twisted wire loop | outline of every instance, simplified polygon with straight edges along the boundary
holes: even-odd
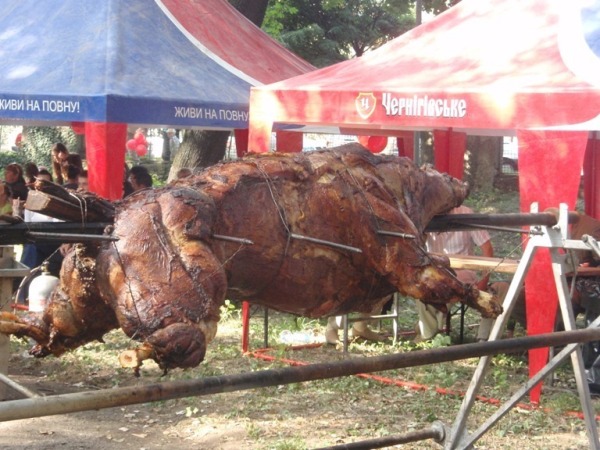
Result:
[[[88,210],[88,206],[87,201],[83,196],[75,195],[76,194],[72,192],[68,192],[70,196],[76,199],[79,204],[81,215],[81,224],[85,226]]]

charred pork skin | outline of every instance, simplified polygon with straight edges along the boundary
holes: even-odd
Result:
[[[495,298],[455,279],[447,259],[433,257],[425,251],[423,231],[431,218],[461,204],[467,196],[467,185],[427,167],[418,168],[407,158],[373,155],[356,143],[313,153],[251,155],[237,161],[221,163],[161,189],[139,191],[117,204],[115,224],[110,232],[119,241],[75,246],[63,264],[60,283],[45,313],[18,318],[6,315],[0,325],[1,331],[34,338],[38,343],[32,351],[37,356],[56,355],[95,339],[117,326],[142,345],[122,356],[122,364],[136,368],[147,358],[155,360],[163,369],[194,367],[203,360],[207,344],[215,337],[220,307],[226,298],[249,301],[277,310],[309,317],[372,311],[379,300],[396,291],[442,308],[448,303],[463,302],[479,310],[484,317],[496,317],[502,310]]]

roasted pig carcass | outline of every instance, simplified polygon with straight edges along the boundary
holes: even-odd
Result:
[[[137,192],[118,204],[112,235],[118,238],[117,242],[77,245],[65,259],[59,284],[43,316],[6,317],[3,330],[34,338],[39,344],[31,351],[38,356],[60,353],[100,337],[117,326],[142,345],[121,361],[138,367],[145,358],[154,359],[163,369],[195,366],[203,360],[207,344],[215,336],[220,308],[226,298],[250,301],[277,310],[310,317],[372,311],[379,300],[396,291],[442,308],[448,303],[463,302],[479,310],[486,317],[496,317],[502,309],[493,297],[455,279],[446,259],[435,258],[425,251],[423,231],[432,217],[460,205],[468,194],[464,183],[430,168],[418,168],[407,158],[373,155],[356,143],[313,153],[252,155],[233,162],[219,164],[164,188]]]

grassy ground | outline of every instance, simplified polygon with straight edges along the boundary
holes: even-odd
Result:
[[[460,406],[461,396],[471,379],[477,359],[459,361],[378,373],[390,381],[384,382],[354,376],[200,397],[192,397],[118,409],[115,415],[150,417],[169,440],[161,445],[174,445],[181,439],[181,445],[220,449],[300,449],[315,448],[404,433],[430,427],[435,420],[451,426]],[[324,346],[308,349],[294,350],[280,344],[283,331],[304,332],[321,341],[325,327],[325,320],[310,320],[272,312],[269,317],[269,355],[275,357],[275,361],[267,361],[241,353],[241,322],[239,310],[233,306],[225,310],[218,336],[209,347],[205,362],[195,369],[173,371],[165,375],[151,362],[143,366],[140,380],[118,366],[117,355],[132,344],[119,330],[109,334],[105,344],[90,344],[60,358],[34,359],[26,356],[26,343],[14,340],[11,370],[17,377],[25,377],[33,388],[52,394],[76,390],[87,390],[226,375],[284,367],[283,358],[306,363],[328,362],[396,353],[412,352],[424,348],[459,344],[458,317],[454,318],[449,337],[439,336],[430,344],[413,344],[411,334],[416,318],[411,300],[401,304],[400,319],[401,340],[392,343],[390,320],[381,321],[381,332],[389,338],[380,344],[356,340],[350,342],[348,354],[344,354],[340,347]],[[518,445],[522,449],[561,449],[588,448],[583,420],[570,416],[571,411],[580,409],[570,363],[558,370],[553,381],[544,383],[541,409],[515,408],[485,435],[477,448],[508,449]],[[480,394],[493,400],[505,400],[527,380],[526,354],[496,355]],[[253,307],[250,328],[250,346],[253,351],[262,348],[264,331],[263,310]],[[478,400],[468,422],[469,429],[473,429],[497,410],[497,405]],[[473,342],[478,318],[468,312],[465,342]],[[438,444],[429,441],[402,446],[409,449],[440,448]],[[97,448],[135,448],[121,445]],[[124,428],[123,420],[113,428]],[[598,400],[594,400],[595,409],[600,408]],[[147,442],[142,448],[155,448]]]

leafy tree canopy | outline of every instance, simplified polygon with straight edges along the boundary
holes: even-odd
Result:
[[[294,52],[318,67],[323,67],[355,56],[359,56],[414,27],[415,22],[414,11],[414,1],[410,0],[270,0],[263,25],[265,31],[281,41]]]
[[[460,2],[460,0],[422,0],[422,6],[424,11],[431,13],[436,15],[441,13]]]

